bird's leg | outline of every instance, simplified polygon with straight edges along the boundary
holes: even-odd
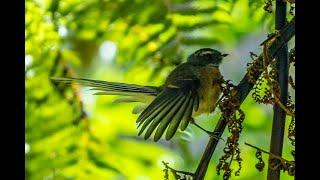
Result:
[[[194,118],[191,118],[190,121],[190,123],[194,125],[199,128],[205,132],[211,137],[215,138],[216,139],[220,139],[224,141],[224,139],[220,138],[222,137],[217,136],[215,132],[212,132],[205,129],[199,125],[194,121]]]
[[[210,135],[213,133],[205,129],[199,125],[194,121],[194,118],[191,118],[190,121],[190,123],[194,125],[199,128],[205,132],[209,135]]]

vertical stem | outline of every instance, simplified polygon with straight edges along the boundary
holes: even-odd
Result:
[[[285,129],[285,122],[286,114],[284,110],[280,107],[278,105],[274,105],[274,113],[272,131],[270,148],[270,152],[281,157],[282,153],[284,133]],[[280,87],[280,97],[281,103],[285,105],[287,103],[288,91],[288,48],[286,43],[279,51],[275,58],[276,58],[278,76],[278,80]],[[276,0],[275,23],[275,30],[279,30],[285,25],[286,21],[286,9],[287,3],[282,0]],[[269,165],[267,179],[270,180],[280,180],[280,170],[272,170],[270,167],[270,156],[269,158]]]

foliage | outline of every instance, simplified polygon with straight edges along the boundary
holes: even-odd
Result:
[[[198,1],[166,0],[145,1],[141,0],[89,0],[85,1],[75,0],[44,0],[26,0],[25,46],[26,116],[26,163],[26,179],[158,179],[163,176],[163,161],[170,162],[170,165],[188,171],[193,171],[203,150],[205,135],[192,126],[169,142],[162,140],[156,144],[138,138],[135,125],[135,115],[130,114],[132,105],[120,105],[112,103],[113,97],[96,97],[77,86],[68,86],[52,83],[48,78],[52,76],[72,76],[140,84],[159,85],[174,66],[184,61],[187,55],[201,47],[213,47],[229,50],[236,53],[235,47],[248,35],[262,28],[272,29],[273,14],[264,13],[264,1],[241,0],[217,1],[202,0]],[[250,139],[251,143],[267,147],[268,135],[271,129],[269,121],[271,117],[270,109],[256,104],[252,98],[248,98],[241,106],[246,115],[243,132],[244,139]],[[252,149],[244,147],[241,138],[238,145],[242,146],[242,170],[246,171],[238,179],[263,178],[266,174],[255,171],[251,164],[256,161]],[[223,148],[221,144],[221,151],[216,154],[211,163],[206,178],[211,179],[222,179],[214,172]],[[216,122],[219,113],[202,117],[204,125],[210,127]],[[289,156],[290,152],[285,149],[284,156]],[[240,72],[235,72],[232,78],[236,78]]]

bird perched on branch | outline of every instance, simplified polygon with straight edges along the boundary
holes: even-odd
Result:
[[[219,70],[219,66],[222,60],[227,54],[223,54],[216,50],[208,48],[203,48],[198,50],[189,56],[186,62],[179,65],[168,75],[164,84],[158,87],[152,86],[144,86],[132,84],[75,78],[56,77],[50,78],[54,81],[59,82],[70,83],[74,82],[85,86],[92,87],[92,90],[98,91],[94,95],[122,95],[116,102],[143,102],[148,105],[136,107],[132,112],[136,114],[141,113],[136,121],[140,130],[138,135],[141,135],[145,130],[144,139],[148,139],[155,130],[154,141],[158,141],[166,130],[165,139],[169,140],[173,137],[179,127],[182,131],[186,129],[189,123],[193,124],[210,134],[212,133],[199,126],[194,120],[195,117],[204,113],[210,113],[214,111],[218,100],[221,94],[220,81],[222,77]]]

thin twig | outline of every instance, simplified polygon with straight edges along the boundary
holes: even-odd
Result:
[[[192,176],[195,174],[190,172],[185,171],[177,170],[170,167],[167,162],[162,161],[162,162],[166,168],[171,170],[172,172],[177,173],[183,174],[186,175]]]
[[[291,164],[294,162],[290,161],[289,161],[285,159],[284,159],[281,157],[270,152],[264,150],[258,147],[245,142],[244,144],[251,147],[256,149],[264,153],[268,154],[273,157],[282,161],[285,161]]]

